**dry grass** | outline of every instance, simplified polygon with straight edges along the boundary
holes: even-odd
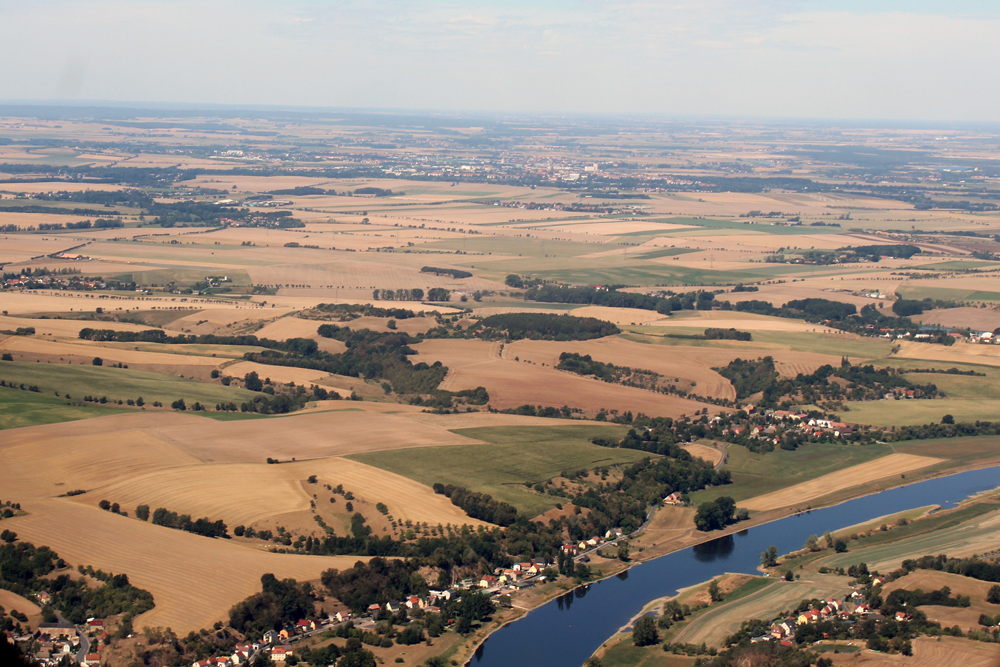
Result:
[[[765,511],[795,505],[802,505],[832,493],[860,486],[873,481],[898,475],[940,463],[943,459],[902,454],[892,454],[871,462],[851,467],[786,488],[741,502],[740,506],[753,511]]]

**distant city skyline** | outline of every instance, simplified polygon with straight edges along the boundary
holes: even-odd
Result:
[[[1000,62],[1000,6],[981,0],[945,3],[927,0],[864,2],[857,0],[711,0],[701,3],[637,0],[553,0],[541,6],[523,1],[342,1],[44,0],[28,3],[0,0],[0,19],[7,29],[0,45],[0,100],[112,100],[135,103],[156,103],[449,110],[475,112],[696,115],[939,121],[1000,121],[1000,90],[994,74]]]

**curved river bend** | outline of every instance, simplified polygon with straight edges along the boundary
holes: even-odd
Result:
[[[1000,486],[999,466],[930,480],[860,498],[835,506],[795,515],[660,557],[633,567],[617,576],[560,596],[492,634],[468,664],[477,667],[579,667],[607,639],[620,629],[652,599],[676,593],[679,589],[706,581],[725,572],[757,573],[761,553],[771,545],[776,545],[780,554],[800,549],[810,534],[819,534],[905,510],[935,504],[950,508],[970,496]]]

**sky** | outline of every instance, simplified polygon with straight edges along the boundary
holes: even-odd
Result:
[[[1000,1],[977,0],[464,0],[0,0],[0,101],[64,100],[533,113],[958,121],[1000,121]]]

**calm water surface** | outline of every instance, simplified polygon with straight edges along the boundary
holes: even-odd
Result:
[[[661,557],[634,567],[618,576],[561,596],[493,634],[482,646],[470,663],[475,667],[579,667],[605,640],[616,632],[649,601],[728,572],[756,573],[761,553],[771,545],[776,545],[780,554],[801,548],[807,537],[909,509],[933,504],[950,507],[974,494],[1000,487],[1000,467],[993,467],[926,481],[850,501],[840,505],[792,516]]]

